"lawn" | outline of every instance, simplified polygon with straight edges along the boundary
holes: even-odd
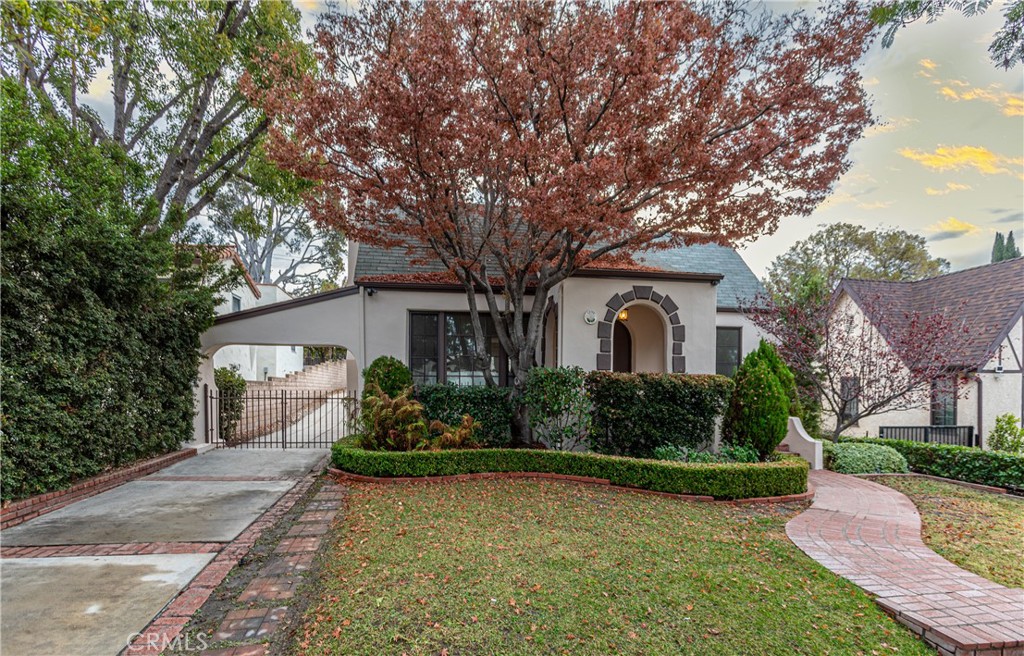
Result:
[[[674,499],[551,482],[519,480],[407,486],[353,485],[346,520],[338,524],[319,580],[306,593],[314,596],[293,651],[305,654],[793,654],[929,654],[934,653],[879,610],[866,594],[813,562],[788,541],[783,525],[805,506],[728,506],[687,503]]]
[[[913,477],[878,477],[873,480],[906,494],[917,506],[922,518],[922,538],[928,546],[948,560],[967,570],[1009,587],[1024,587],[1024,560],[1021,553],[1024,545],[1024,499],[1007,495],[1000,495],[933,480]]]

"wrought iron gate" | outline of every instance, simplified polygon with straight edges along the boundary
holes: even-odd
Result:
[[[221,448],[327,448],[337,441],[353,433],[358,414],[358,399],[338,391],[302,389],[265,389],[247,390],[240,395],[204,386],[204,419],[206,442]]]

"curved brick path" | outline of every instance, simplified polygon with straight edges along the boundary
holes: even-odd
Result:
[[[788,536],[798,547],[821,564],[878,597],[877,604],[939,649],[940,654],[991,656],[1024,656],[1024,590],[1007,588],[964,570],[945,560],[925,546],[920,537],[920,518],[915,506],[906,496],[890,488],[859,478],[827,471],[812,471],[811,482],[817,491],[812,507],[793,519],[786,526]]]

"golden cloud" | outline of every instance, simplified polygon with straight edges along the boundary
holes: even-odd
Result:
[[[898,151],[900,155],[919,163],[927,168],[938,171],[973,169],[983,174],[1000,174],[1023,175],[1019,172],[1011,170],[1009,166],[1024,166],[1024,158],[1012,158],[995,153],[983,147],[973,146],[957,146],[953,147],[941,146],[932,152],[920,151],[909,148],[903,148]]]
[[[926,194],[933,196],[947,195],[955,191],[960,191],[973,189],[970,185],[961,184],[953,182],[948,182],[944,188],[939,189],[928,187],[925,190]]]
[[[897,118],[888,119],[879,122],[866,129],[864,133],[864,137],[869,137],[894,132],[905,128],[919,121],[911,117],[895,117]]]
[[[970,87],[967,83],[960,81],[947,81],[940,89],[940,93],[943,97],[955,101],[967,101],[976,100],[993,104],[1000,107],[1003,114],[1007,116],[1024,116],[1024,98],[1002,90],[1001,85],[995,84],[991,85],[987,88]],[[952,87],[957,86],[963,91],[958,91]]]
[[[932,60],[926,58],[918,61],[919,65],[929,70],[933,70],[937,68],[938,64]]]
[[[931,240],[937,241],[975,234],[979,232],[980,228],[968,222],[962,221],[954,217],[950,217],[935,224],[927,229],[932,232]]]

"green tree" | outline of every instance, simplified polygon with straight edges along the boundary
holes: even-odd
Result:
[[[144,172],[114,143],[93,144],[81,123],[74,129],[66,119],[41,110],[15,80],[3,79],[0,106],[3,115],[0,224],[4,241],[0,257],[0,295],[3,299],[0,332],[2,395],[0,399],[0,484],[4,500],[59,489],[75,481],[142,458],[176,449],[191,433],[193,410],[192,388],[199,362],[199,336],[212,322],[216,289],[202,285],[212,261],[193,266],[196,250],[174,248],[167,225],[140,236],[136,234],[157,212]]]
[[[301,54],[298,11],[289,2],[241,0],[150,1],[146,0],[62,2],[24,1],[2,3],[3,44],[0,48],[0,68],[32,93],[41,111],[70,118],[73,126],[84,126],[93,143],[114,143],[144,166],[148,175],[147,191],[159,210],[144,228],[152,231],[172,208],[190,218],[199,215],[226,183],[236,177],[267,130],[267,119],[241,92],[242,83],[259,86],[270,58],[293,50]]]
[[[992,0],[888,0],[879,3],[872,8],[870,16],[876,23],[887,28],[883,34],[882,41],[883,47],[891,47],[898,29],[925,17],[929,23],[941,16],[948,8],[960,11],[966,18],[985,12],[992,4]],[[991,58],[997,66],[1008,69],[1024,61],[1024,0],[1008,0],[1005,4],[1003,27],[997,31],[989,48]]]
[[[764,283],[773,297],[792,297],[798,288],[797,281],[819,277],[830,292],[845,277],[866,279],[906,281],[936,276],[948,271],[950,265],[945,259],[932,257],[928,252],[925,238],[899,229],[885,229],[869,230],[863,227],[846,223],[836,223],[823,227],[806,239],[798,242],[772,262]]]
[[[993,263],[999,262],[1006,259],[1004,256],[1006,249],[1004,237],[1001,232],[997,232],[995,236],[992,250],[991,261]]]
[[[787,430],[790,401],[782,383],[774,373],[770,364],[755,351],[748,355],[734,377],[735,386],[723,423],[723,441],[731,445],[750,447],[757,451],[762,460],[767,458],[784,438]]]
[[[1010,231],[1007,236],[1004,246],[1002,259],[1005,260],[1013,259],[1021,257],[1021,252],[1015,243],[1013,231]]]

